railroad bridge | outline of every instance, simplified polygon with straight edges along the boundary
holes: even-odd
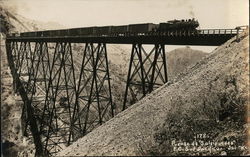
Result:
[[[168,45],[192,45],[217,46],[222,44],[242,31],[241,29],[206,29],[197,31],[200,33],[189,33],[185,34],[181,33],[147,34],[134,34],[123,36],[115,36],[111,35],[99,36],[51,36],[47,37],[39,36],[8,36],[6,39],[6,45],[8,60],[14,80],[15,91],[20,94],[24,102],[22,119],[23,123],[23,132],[27,135],[32,135],[36,150],[36,155],[52,155],[56,153],[79,138],[85,135],[114,116],[114,104],[112,97],[111,85],[107,53],[107,46],[110,44],[131,44],[132,47],[130,60],[126,86],[124,97],[123,111],[129,106],[127,99],[128,93],[132,92],[134,86],[140,89],[141,94],[139,99],[168,81],[167,66],[165,48]],[[74,65],[75,61],[74,53],[81,53],[82,57],[81,66],[77,67]],[[153,49],[147,53],[143,47],[146,44],[154,45]],[[82,47],[78,52],[71,47],[76,43]]]

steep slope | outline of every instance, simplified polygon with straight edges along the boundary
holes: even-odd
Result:
[[[241,34],[241,42],[237,43],[234,38],[228,41],[181,75],[175,82],[166,84],[120,114],[103,125],[99,127],[64,150],[58,155],[69,155],[73,156],[78,155],[82,156],[87,155],[160,155],[177,155],[182,153],[173,151],[172,139],[185,141],[194,139],[192,137],[197,133],[209,134],[212,139],[216,141],[233,139],[237,141],[237,150],[231,151],[226,148],[219,150],[212,151],[210,154],[216,154],[224,153],[229,154],[243,154],[247,151],[242,149],[246,138],[244,133],[246,133],[245,110],[248,102],[249,72],[249,48],[248,46],[249,38],[248,32]],[[185,153],[188,154],[209,154],[205,151],[194,152]],[[165,135],[160,138],[157,139],[158,135]]]

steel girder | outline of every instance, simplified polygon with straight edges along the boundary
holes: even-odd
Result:
[[[111,93],[110,76],[108,66],[107,52],[105,43],[98,43],[96,46],[92,43],[86,43],[86,44],[83,56],[82,64],[80,72],[80,76],[78,80],[78,86],[76,95],[76,110],[74,113],[73,120],[76,125],[77,123],[83,136],[92,130],[97,126],[102,124],[114,116],[113,107],[112,97]]]
[[[76,74],[71,43],[67,42],[50,43],[44,42],[6,42],[6,46],[10,65],[12,72],[16,89],[22,97],[24,101],[22,119],[22,128],[24,135],[28,136],[32,134],[38,155],[53,155],[74,141],[83,136],[114,116],[109,74],[108,65],[107,52],[105,43],[86,43],[83,54],[83,58],[79,72]]]
[[[88,133],[114,116],[114,108],[112,100],[111,88],[106,45],[105,43],[86,43],[83,49],[82,60],[76,65],[77,60],[73,58],[73,53],[72,43],[68,42],[46,43],[48,42],[19,42],[14,41],[10,42],[6,42],[8,57],[14,80],[16,85],[15,87],[24,100],[22,120],[23,128],[23,133],[27,136],[32,134],[38,155],[53,155],[74,141]],[[161,85],[167,82],[167,67],[164,44],[155,44],[153,49],[148,54],[144,49],[141,44],[133,44],[131,55],[127,82],[123,106],[123,110],[127,108],[127,100],[129,93],[135,98],[134,102],[140,99]]]
[[[32,94],[27,93],[27,88],[26,88],[28,84],[24,85],[24,81],[21,77],[23,73],[19,73],[23,70],[24,57],[26,53],[23,53],[29,44],[26,43],[28,42],[17,43],[19,42],[6,42],[6,49],[8,61],[13,77],[14,83],[14,87],[16,90],[20,95],[24,103],[23,108],[24,114],[22,115],[24,127],[23,131],[26,131],[25,127],[29,124],[30,131],[33,137],[35,146],[36,148],[36,156],[42,156],[44,155],[43,151],[42,144],[39,133],[38,126],[36,120],[36,115],[32,106],[32,101],[31,99],[33,98]],[[29,51],[27,48],[27,54],[28,52]],[[32,89],[34,89],[33,86]]]
[[[155,44],[152,50],[148,53],[145,51],[141,44],[135,43],[137,44],[133,44],[132,49],[130,60],[126,86],[123,106],[123,110],[124,110],[130,105],[131,105],[136,102],[147,94],[151,92],[156,88],[164,84],[168,81],[167,72],[167,67],[165,51],[165,46],[162,44]],[[129,103],[128,104],[128,99],[130,93],[131,99]]]

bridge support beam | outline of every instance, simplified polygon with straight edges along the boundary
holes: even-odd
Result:
[[[136,43],[137,44],[133,44],[132,49],[129,66],[127,81],[125,92],[123,107],[123,111],[124,110],[130,105],[131,105],[137,101],[142,98],[147,94],[151,92],[156,88],[164,84],[168,81],[167,72],[167,65],[165,51],[165,46],[162,44],[155,44],[152,50],[148,53],[145,50],[142,46],[142,44]],[[128,104],[128,98],[130,102]]]
[[[73,141],[68,141],[68,138],[70,130],[73,109],[75,105],[73,102],[75,100],[76,86],[75,74],[73,58],[71,43],[67,42],[59,42],[54,45],[54,52],[46,57],[47,64],[46,68],[43,68],[43,74],[41,78],[45,82],[45,86],[41,87],[45,90],[45,98],[43,106],[39,107],[43,109],[40,112],[40,131],[43,136],[43,142],[44,150],[51,155],[53,155],[62,149],[67,144]],[[48,49],[45,49],[43,53],[48,54]]]
[[[50,43],[38,41],[39,42],[6,42],[6,46],[10,65],[12,71],[16,89],[22,97],[24,102],[22,120],[24,134],[28,136],[32,134],[38,155],[53,156],[62,149],[80,137],[85,135],[114,116],[108,62],[106,44],[102,43],[95,44],[86,42],[79,74],[75,75],[75,63],[73,56],[72,44],[69,42],[62,42]]]
[[[93,130],[96,126],[101,125],[108,120],[114,116],[113,107],[112,97],[111,92],[110,77],[108,63],[106,44],[104,43],[100,43],[96,44],[92,43],[86,43],[85,46],[81,68],[80,75],[78,82],[78,87],[76,95],[76,108],[73,114],[74,125],[80,126],[80,132],[84,135]]]
[[[29,94],[27,93],[25,87],[23,86],[23,82],[20,78],[20,73],[19,73],[22,66],[19,64],[20,58],[21,60],[23,55],[21,49],[27,46],[27,43],[22,43],[19,46],[17,42],[6,42],[6,46],[8,62],[9,63],[12,75],[15,80],[16,88],[22,99],[24,103],[24,112],[26,116],[25,121],[26,124],[29,123],[31,134],[32,134],[36,150],[36,156],[44,156],[43,147],[41,140],[35,114],[34,111],[34,109],[32,105],[32,101]]]

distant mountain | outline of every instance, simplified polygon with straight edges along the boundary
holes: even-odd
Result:
[[[22,16],[12,11],[11,10],[11,9],[1,3],[0,4],[0,13],[1,29],[0,29],[2,33],[11,32],[18,32],[35,31],[42,30],[57,29],[61,29],[66,27],[56,22],[42,22],[34,20],[29,19]]]
[[[125,90],[128,71],[129,66],[130,54],[131,48],[123,46],[124,45],[111,45],[113,46],[108,46],[108,51],[110,74],[112,79],[111,82],[112,89],[113,93],[114,101],[116,104],[117,108],[117,112],[120,112],[123,102]],[[194,65],[204,57],[208,55],[210,53],[206,53],[202,51],[192,49],[188,47],[185,48],[179,48],[172,51],[166,53],[167,57],[167,58],[168,80],[171,81],[175,78],[180,74],[184,72],[189,67]],[[129,93],[127,100],[133,102],[134,97],[133,99]],[[142,93],[141,89],[138,89],[137,92],[141,92]],[[150,65],[145,65],[146,67]]]
[[[199,50],[195,50],[188,47],[184,47],[186,48],[178,48],[174,50],[167,53],[167,57],[168,73],[169,80],[171,80],[184,71],[187,67],[192,65],[196,63],[204,57],[208,55],[209,54]]]

